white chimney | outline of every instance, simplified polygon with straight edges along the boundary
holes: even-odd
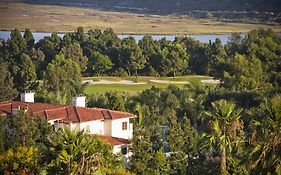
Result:
[[[86,97],[81,95],[79,95],[75,97],[72,97],[72,105],[74,106],[85,107],[85,102],[86,104],[85,100],[86,102]]]
[[[21,101],[26,102],[34,102],[34,94],[36,93],[30,92],[24,92],[26,93],[22,93],[20,94],[21,98]]]

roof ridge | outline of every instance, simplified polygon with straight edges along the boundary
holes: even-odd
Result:
[[[130,114],[132,113],[122,111],[112,110],[108,110],[110,111],[118,113],[125,113]]]
[[[101,112],[105,120],[106,118],[106,117],[104,113],[102,112],[107,112],[111,120],[112,118],[112,116],[109,110],[106,109],[104,110],[99,111]]]
[[[44,112],[46,116],[46,120],[48,120],[48,115],[47,110],[44,110]]]
[[[3,105],[8,105],[13,103],[11,101],[7,101],[5,102],[0,102],[1,107]]]
[[[0,104],[5,103],[11,103],[12,101],[13,100],[8,100],[6,101],[0,101]]]
[[[77,110],[77,106],[74,106],[74,110],[76,115],[79,122],[80,124],[81,121],[79,113]]]
[[[42,110],[43,111],[47,111],[58,110],[64,109],[68,106],[62,106],[64,107],[54,108]],[[37,112],[41,112],[42,111],[37,111]]]
[[[81,108],[93,110],[100,110],[101,111],[106,110],[106,111],[119,113],[132,114],[130,112],[124,111],[113,110],[104,108],[94,107],[90,108],[92,107],[80,107],[76,106],[79,108]]]

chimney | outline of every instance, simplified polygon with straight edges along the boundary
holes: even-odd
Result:
[[[85,105],[86,97],[82,95],[77,95],[79,96],[72,97],[72,105],[74,106],[85,107]]]
[[[36,93],[34,93],[30,91],[31,92],[25,92],[20,94],[21,98],[21,101],[26,102],[34,102],[34,94]]]

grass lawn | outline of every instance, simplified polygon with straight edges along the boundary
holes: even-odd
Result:
[[[1,13],[0,18],[0,29],[5,30],[10,30],[17,28],[21,30],[28,28],[33,31],[54,32],[67,32],[76,30],[78,26],[82,26],[87,31],[94,28],[98,28],[103,30],[110,27],[118,34],[158,34],[162,35],[175,34],[222,34],[236,32],[246,33],[253,29],[264,28],[270,28],[277,32],[281,32],[280,25],[268,25],[258,24],[225,22],[207,19],[194,19],[187,16],[175,16],[171,15],[161,16],[126,13],[124,12],[116,12],[104,11],[96,9],[73,7],[67,7],[51,5],[40,5],[20,3],[14,3],[0,2],[0,9]]]
[[[102,80],[115,81],[117,82],[123,80],[129,80],[135,82],[146,82],[147,84],[136,85],[116,84],[89,84],[86,86],[85,93],[89,95],[91,94],[102,93],[109,91],[116,91],[122,93],[122,92],[132,94],[136,94],[143,91],[144,90],[149,89],[153,86],[159,88],[166,88],[170,85],[168,84],[159,83],[148,81],[151,80],[157,80],[178,81],[187,81],[191,83],[199,83],[202,81],[200,80],[205,80],[212,79],[212,77],[204,76],[183,76],[174,78],[168,77],[147,77],[141,76],[137,78],[133,77],[84,77],[83,80],[90,80],[97,81]],[[179,84],[173,84],[181,88],[182,88],[189,85]]]

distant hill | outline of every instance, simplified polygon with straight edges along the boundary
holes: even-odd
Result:
[[[188,11],[196,10],[207,11],[250,11],[267,12],[271,12],[276,13],[281,11],[281,0],[22,0],[23,2],[42,3],[60,4],[69,5],[89,6],[102,8],[110,10],[118,10],[139,11],[143,11],[155,13],[185,13]]]
[[[112,11],[126,12],[147,14],[156,15],[166,15],[170,14],[177,15],[188,15],[192,17],[199,18],[215,18],[221,20],[241,22],[256,23],[265,23],[269,24],[276,23],[281,24],[281,0],[0,0],[0,1],[13,2],[21,2],[41,4],[51,4],[67,6],[76,6],[90,8],[98,8],[103,10]]]

